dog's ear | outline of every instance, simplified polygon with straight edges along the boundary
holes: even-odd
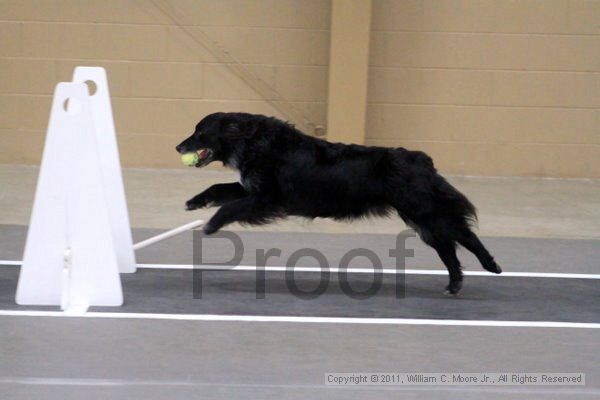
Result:
[[[246,123],[247,126],[245,135],[249,137],[254,136],[260,129],[260,122],[257,120],[251,120]]]
[[[257,132],[259,128],[259,123],[256,121],[246,121],[239,123],[237,122],[229,123],[226,128],[226,132],[231,135],[239,136],[248,137],[248,138],[254,136]]]
[[[253,120],[249,119],[250,120],[237,120],[229,121],[225,122],[222,126],[222,132],[231,137],[251,137],[258,131],[259,125],[258,121]]]
[[[226,133],[235,134],[233,135],[238,135],[242,133],[242,128],[238,122],[232,121],[233,122],[229,122],[226,124],[224,129]]]

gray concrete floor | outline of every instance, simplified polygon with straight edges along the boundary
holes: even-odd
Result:
[[[0,386],[3,398],[18,399],[39,398],[52,399],[106,398],[117,399],[239,399],[384,399],[397,398],[420,399],[589,399],[600,396],[597,352],[600,340],[596,330],[403,326],[364,326],[203,322],[0,317],[0,343],[5,343],[0,368]],[[533,372],[586,371],[587,386],[576,387],[435,387],[330,387],[324,385],[324,374],[330,372],[413,372],[421,372]]]
[[[466,399],[563,399],[596,398],[600,395],[600,337],[597,329],[437,326],[340,325],[291,323],[186,321],[0,316],[0,397],[8,399],[76,399],[81,398],[172,399],[187,398],[341,399],[351,398]],[[480,210],[480,233],[507,271],[600,273],[600,181],[451,177],[451,181],[471,198]],[[561,316],[563,321],[577,321],[578,311],[584,311],[586,321],[596,321],[595,309],[600,309],[599,280],[561,284],[561,280],[467,277],[466,300],[437,298],[445,277],[414,281],[406,309],[382,308],[421,317],[418,313],[448,310],[455,316],[483,318],[488,312],[501,320],[542,310],[546,319]],[[133,227],[167,229],[200,217],[209,217],[214,209],[189,214],[182,210],[183,202],[213,182],[234,180],[230,172],[192,169],[167,171],[149,170],[125,170],[125,182]],[[348,247],[370,247],[383,258],[394,235],[405,228],[399,220],[389,219],[344,224],[323,220],[308,223],[294,219],[256,230],[232,226],[243,238],[250,252],[258,247],[319,246],[334,265]],[[586,372],[586,386],[562,387],[474,387],[458,386],[332,387],[324,385],[324,372],[459,372]],[[20,259],[38,168],[0,165],[0,259]],[[141,290],[134,303],[155,304],[151,310],[167,311],[174,289],[182,287],[172,275],[162,271],[154,281],[145,273],[124,278]],[[191,263],[191,237],[190,233],[140,252],[137,261],[151,263]],[[223,306],[238,301],[244,276],[219,276],[210,292],[218,297],[211,312],[224,312]],[[441,268],[433,253],[416,241],[410,243],[416,254],[408,268]],[[5,299],[11,298],[17,267],[1,267],[0,288]],[[295,310],[279,292],[279,301],[270,305],[272,314],[285,315]],[[328,308],[333,316],[355,311],[346,303],[342,309]],[[141,239],[157,231],[136,228],[133,236]],[[502,307],[485,310],[495,296],[502,296]],[[473,259],[461,253],[469,270],[480,270]],[[323,310],[303,303],[302,313]],[[215,244],[213,254],[221,256],[226,251]],[[322,300],[335,307],[335,295]],[[141,288],[150,281],[157,289]],[[257,305],[248,305],[253,312],[261,312]],[[243,298],[235,307],[243,312]],[[521,305],[519,295],[528,301]]]

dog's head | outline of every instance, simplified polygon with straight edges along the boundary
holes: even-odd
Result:
[[[209,115],[204,118],[197,124],[193,133],[176,147],[176,151],[182,154],[193,152],[198,153],[198,161],[195,166],[200,167],[206,166],[213,161],[220,161],[227,165],[244,139],[250,138],[257,130],[258,123],[257,116],[251,114],[239,113],[215,113]]]

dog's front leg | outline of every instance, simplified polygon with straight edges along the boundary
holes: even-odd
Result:
[[[264,207],[264,202],[260,202],[256,197],[250,195],[246,197],[224,204],[207,223],[203,229],[206,234],[210,234],[214,233],[226,225],[235,222],[239,222],[253,224],[264,224],[277,217],[280,213],[270,208]]]
[[[227,202],[235,200],[247,196],[247,193],[241,184],[237,182],[233,183],[227,183],[215,184],[186,202],[186,210],[193,210],[205,207],[209,205],[221,205]]]

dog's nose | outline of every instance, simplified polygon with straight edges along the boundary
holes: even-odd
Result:
[[[181,151],[181,144],[180,144],[176,146],[176,151],[180,153]]]

